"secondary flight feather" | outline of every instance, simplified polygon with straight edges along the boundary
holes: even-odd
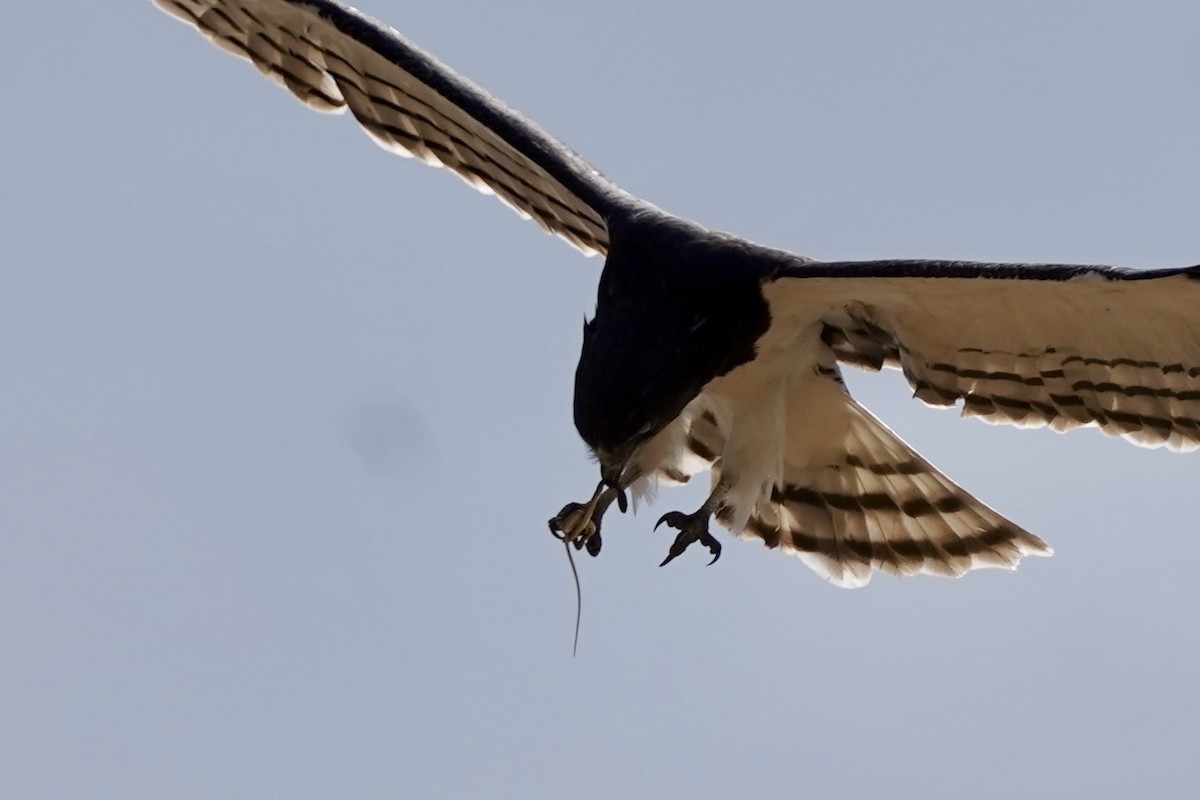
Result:
[[[628,497],[709,471],[713,489],[699,510],[664,514],[658,522],[678,530],[664,565],[698,542],[718,558],[722,544],[708,529],[713,518],[741,536],[793,553],[840,587],[862,586],[877,571],[957,576],[980,566],[1014,567],[1025,555],[1048,555],[1050,547],[952,482],[849,396],[839,365],[902,369],[919,399],[989,421],[1062,430],[1088,425],[1146,446],[1191,450],[1200,447],[1200,266],[1139,272],[1100,266],[914,261],[824,262],[758,245],[678,218],[623,191],[549,134],[381,23],[330,0],[153,0],[157,5],[258,69],[310,107],[323,112],[347,112],[386,150],[446,168],[586,254],[606,255],[594,318],[585,325],[574,403],[575,426],[600,463],[600,481],[588,502],[567,504],[549,523],[556,535],[594,555],[601,551],[601,519],[614,502],[625,511]]]

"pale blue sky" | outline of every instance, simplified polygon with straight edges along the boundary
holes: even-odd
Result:
[[[384,154],[344,118],[321,118],[147,3],[15,3],[0,30],[0,134],[0,796],[7,798],[760,797],[1017,798],[1183,796],[1193,790],[1200,715],[1196,491],[1200,457],[1145,450],[1086,431],[1065,435],[990,427],[916,404],[898,376],[852,380],[859,398],[965,487],[1056,546],[1056,557],[953,581],[880,577],[857,593],[831,588],[796,560],[731,540],[716,567],[694,553],[659,571],[671,534],[649,530],[661,512],[699,503],[696,490],[670,491],[647,514],[606,520],[604,555],[581,564],[585,607],[579,658],[569,658],[575,598],[564,556],[544,522],[568,500],[583,499],[597,477],[571,424],[570,395],[581,326],[601,267],[444,173]],[[1200,260],[1200,4],[1180,2],[441,2],[373,1],[363,6],[558,135],[621,184],[667,209],[766,243],[824,258],[923,257],[1182,265]]]

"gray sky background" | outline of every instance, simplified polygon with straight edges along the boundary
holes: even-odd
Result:
[[[1200,726],[1200,636],[1196,496],[1200,457],[1145,450],[1086,431],[1066,435],[995,428],[919,405],[897,376],[851,378],[858,397],[960,483],[1058,548],[1054,558],[956,580],[879,578],[857,593],[829,587],[796,560],[734,541],[712,569],[695,552],[660,571],[671,534],[649,532],[658,514],[699,504],[698,489],[670,491],[640,516],[607,519],[603,557],[581,564],[585,607],[579,658],[569,657],[575,601],[568,568],[544,521],[567,501],[584,499],[597,477],[571,424],[570,395],[581,326],[601,267],[445,173],[379,151],[345,118],[321,118],[146,2],[10,3],[0,37],[0,600],[0,795],[6,798],[751,797],[1022,798],[1184,796],[1194,791]],[[545,126],[627,188],[678,214],[770,244],[825,258],[941,257],[1169,266],[1200,262],[1200,3],[1180,2],[411,2],[363,0],[364,7]]]

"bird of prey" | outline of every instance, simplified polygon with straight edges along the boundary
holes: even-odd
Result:
[[[664,565],[698,542],[718,557],[722,546],[709,530],[713,519],[739,535],[794,554],[836,586],[861,587],[874,573],[959,575],[978,567],[1015,567],[1024,555],[1049,555],[1048,545],[962,490],[850,397],[839,367],[900,368],[920,400],[993,422],[1055,429],[1091,426],[1146,446],[1190,450],[1200,446],[1200,266],[1142,271],[1096,266],[904,260],[825,262],[770,248],[681,219],[625,192],[552,136],[388,27],[333,0],[153,0],[157,5],[256,67],[314,110],[350,113],[374,140],[390,151],[445,168],[588,255],[605,255],[594,318],[586,322],[575,380],[574,420],[600,466],[600,483],[587,503],[569,503],[549,523],[556,535],[594,555],[601,550],[601,519],[615,501],[621,510],[658,483],[677,484],[709,470],[712,491],[697,511],[666,513],[658,522],[679,531]]]

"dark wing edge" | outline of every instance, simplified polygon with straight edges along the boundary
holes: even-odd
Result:
[[[1139,271],[1118,268],[1068,265],[1015,265],[933,261],[817,263],[788,269],[787,277],[857,279],[838,293],[855,296],[824,317],[823,339],[839,360],[865,369],[900,368],[919,399],[935,407],[961,405],[961,413],[991,422],[1061,430],[1090,425],[1140,445],[1186,451],[1200,448],[1200,266]]]
[[[479,191],[497,196],[514,210],[589,255],[608,252],[608,218],[642,203],[607,180],[602,174],[551,135],[401,36],[398,32],[352,8],[327,0],[152,0],[157,7],[200,31],[216,45],[253,63],[262,72],[312,109],[335,114],[349,109],[368,134],[385,149],[451,170]]]

